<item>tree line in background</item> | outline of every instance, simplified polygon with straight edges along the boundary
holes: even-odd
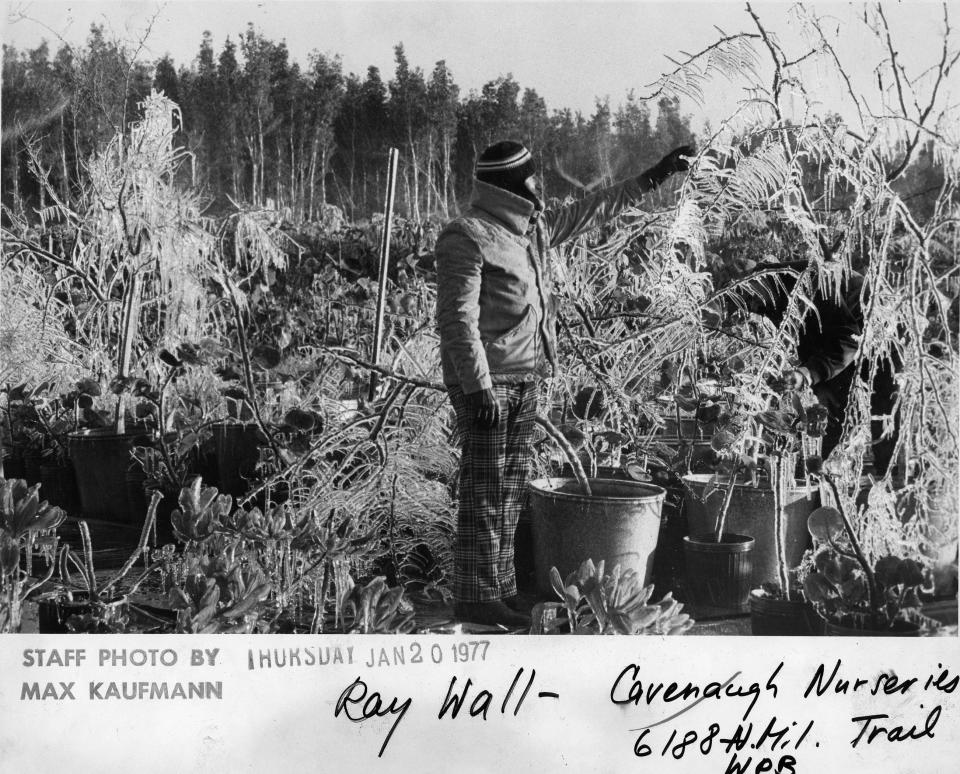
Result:
[[[205,32],[194,62],[178,65],[167,55],[152,65],[139,60],[137,50],[109,39],[101,26],[93,26],[83,48],[64,44],[52,55],[47,43],[26,52],[3,46],[3,198],[8,207],[45,207],[47,195],[34,178],[38,167],[66,200],[78,187],[84,163],[116,133],[138,118],[137,104],[155,88],[181,106],[182,129],[178,140],[193,154],[194,165],[183,172],[208,195],[214,213],[234,202],[289,209],[293,221],[317,220],[324,204],[335,204],[354,222],[382,208],[387,149],[394,145],[402,152],[397,194],[400,212],[415,220],[449,216],[470,192],[474,158],[489,142],[508,137],[520,139],[535,150],[549,196],[575,195],[645,169],[671,148],[689,141],[694,135],[676,100],[660,99],[655,116],[648,105],[630,93],[614,111],[607,100],[598,100],[592,116],[568,109],[551,110],[533,87],[523,87],[507,73],[464,96],[443,59],[428,74],[408,61],[402,43],[395,47],[395,71],[387,81],[374,65],[363,76],[344,73],[339,56],[313,52],[304,67],[292,60],[285,43],[268,40],[250,24],[235,44],[229,37],[217,53],[211,33]]]

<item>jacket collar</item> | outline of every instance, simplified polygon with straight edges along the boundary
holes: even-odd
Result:
[[[474,179],[474,189],[470,205],[485,212],[498,220],[513,233],[520,236],[526,234],[530,226],[530,221],[535,209],[533,203],[522,197],[486,182]]]

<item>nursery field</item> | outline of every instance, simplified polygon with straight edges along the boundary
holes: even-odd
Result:
[[[694,96],[717,67],[742,73],[759,96],[740,105],[714,134],[700,137],[690,170],[642,207],[558,249],[554,257],[559,369],[542,383],[528,502],[517,531],[517,574],[533,634],[644,634],[955,635],[957,582],[960,143],[935,70],[901,87],[915,92],[896,115],[860,113],[861,125],[808,113],[801,123],[784,118],[784,84],[797,67],[756,19],[754,33],[726,37],[662,77],[653,96]],[[333,204],[298,213],[265,199],[210,215],[203,190],[190,184],[194,156],[183,142],[180,107],[155,91],[138,104],[135,119],[91,153],[66,197],[36,153],[24,153],[24,172],[43,193],[43,207],[3,207],[0,295],[0,632],[399,633],[491,630],[458,622],[452,614],[453,543],[457,521],[459,442],[439,363],[434,246],[445,218],[414,206],[350,223]],[[842,333],[844,363],[823,366],[842,398],[832,406],[817,385],[791,375]],[[416,158],[406,146],[399,155],[407,189],[417,190]],[[836,64],[825,34],[811,22],[812,50]],[[832,314],[840,307],[856,317],[841,332]],[[756,75],[768,59],[776,65],[772,84]],[[945,36],[941,79],[954,61]],[[921,201],[903,186],[922,182]]]

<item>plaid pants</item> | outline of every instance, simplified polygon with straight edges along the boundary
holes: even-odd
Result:
[[[459,387],[447,388],[456,413],[462,452],[459,477],[459,509],[454,554],[454,598],[460,602],[481,602],[497,600],[517,592],[514,558],[514,540],[528,480],[537,405],[538,383],[494,384],[493,389],[500,406],[500,422],[490,430],[475,428],[467,413],[465,396]]]

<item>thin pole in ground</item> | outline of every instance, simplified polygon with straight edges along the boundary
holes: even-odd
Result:
[[[384,312],[389,264],[390,237],[394,203],[395,188],[399,154],[397,148],[390,148],[388,155],[388,167],[385,214],[379,252],[379,276],[373,344],[371,355],[371,361],[374,365],[378,364],[382,345],[384,321]],[[378,378],[377,371],[372,371],[370,380],[369,401],[374,400]]]

